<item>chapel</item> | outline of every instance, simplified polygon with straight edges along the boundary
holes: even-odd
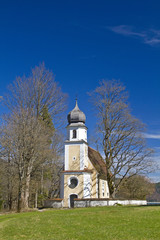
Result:
[[[87,128],[85,124],[86,118],[85,114],[79,109],[78,104],[76,99],[76,104],[74,109],[68,114],[68,124],[66,128],[67,130],[67,138],[65,142],[65,155],[64,170],[61,174],[61,179],[60,196],[63,200],[63,207],[69,208],[74,206],[74,199],[88,199],[92,198],[97,199],[109,198],[109,190],[107,181],[106,177],[107,173],[107,170],[103,159],[99,152],[88,146],[87,139]]]

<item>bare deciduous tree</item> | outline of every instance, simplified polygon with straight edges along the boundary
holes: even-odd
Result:
[[[147,173],[153,170],[152,162],[149,156],[152,152],[152,150],[147,148],[143,137],[144,125],[137,119],[131,115],[128,103],[127,104],[128,94],[126,91],[124,86],[118,81],[114,80],[108,81],[103,80],[100,84],[94,91],[90,93],[91,99],[97,112],[97,126],[98,140],[95,141],[100,145],[100,149],[104,151],[106,165],[107,171],[107,178],[109,186],[111,196],[113,196],[122,182],[124,178],[129,177],[136,174],[142,174]],[[118,178],[121,180],[116,182],[116,178]]]
[[[8,118],[7,122],[6,127],[3,128],[3,136],[1,139],[1,145],[4,150],[3,155],[4,159],[10,158],[10,162],[11,160],[16,166],[19,178],[19,184],[18,209],[24,208],[28,208],[29,188],[31,174],[34,168],[37,164],[41,165],[46,159],[50,157],[49,155],[50,151],[48,138],[49,140],[50,134],[46,132],[46,128],[42,125],[38,119],[32,116],[25,111],[22,116],[18,115],[12,115],[12,117]],[[8,145],[10,147],[8,150]]]
[[[47,107],[50,114],[55,125],[63,119],[62,116],[63,113],[66,108],[66,94],[62,93],[61,89],[58,84],[55,80],[52,72],[46,69],[44,63],[43,63],[33,68],[31,76],[27,77],[25,76],[21,77],[17,77],[16,81],[12,82],[14,83],[9,86],[9,93],[3,99],[4,104],[6,105],[11,112],[17,114],[17,112],[21,112],[25,109],[32,110],[39,118],[40,114],[45,106]]]
[[[1,153],[4,160],[10,158],[15,165],[17,170],[19,179],[18,200],[18,208],[19,212],[23,208],[28,208],[29,191],[31,176],[36,168],[52,157],[51,143],[55,128],[62,118],[62,114],[65,108],[66,95],[62,93],[61,89],[54,80],[53,74],[45,68],[44,63],[39,66],[34,68],[30,77],[18,77],[15,82],[11,85],[9,94],[4,98],[4,102],[10,111],[5,119],[5,123],[1,129],[0,141],[1,147]],[[54,127],[49,127],[46,120],[43,122],[42,112],[44,115],[44,108],[45,110],[45,115],[49,114],[54,122]]]

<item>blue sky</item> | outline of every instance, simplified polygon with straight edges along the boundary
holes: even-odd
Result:
[[[0,97],[5,93],[7,85],[13,81],[18,76],[27,75],[34,66],[44,61],[47,68],[53,71],[64,92],[68,93],[69,97],[69,112],[74,106],[75,95],[78,94],[78,100],[80,109],[84,111],[87,117],[86,125],[89,127],[89,135],[93,130],[95,120],[92,112],[92,108],[89,102],[87,93],[95,88],[101,79],[120,79],[126,86],[130,96],[129,100],[133,114],[144,122],[147,126],[147,132],[146,136],[149,147],[155,148],[155,158],[158,162],[160,158],[160,64],[160,20],[159,16],[160,8],[160,2],[155,0],[149,1],[126,1],[110,0],[74,1],[70,0],[48,1],[35,0],[11,1],[0,1]],[[160,173],[158,172],[151,177],[156,177],[156,180],[160,181]],[[1,108],[0,113],[5,110]]]

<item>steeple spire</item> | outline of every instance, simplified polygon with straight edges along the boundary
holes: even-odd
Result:
[[[78,107],[78,95],[76,93],[76,99],[75,97],[76,103],[75,107]]]

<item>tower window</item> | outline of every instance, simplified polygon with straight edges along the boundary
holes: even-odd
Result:
[[[77,138],[77,134],[76,130],[73,130],[73,138]]]

